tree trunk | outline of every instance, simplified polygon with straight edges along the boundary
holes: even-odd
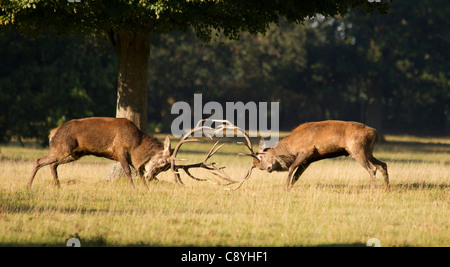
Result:
[[[114,45],[118,61],[118,81],[117,98],[116,117],[128,118],[142,131],[146,132],[147,120],[147,96],[148,66],[150,54],[150,35],[140,35],[132,32],[120,31],[117,34],[117,39]]]
[[[141,35],[133,32],[123,31],[109,32],[109,38],[115,50],[118,62],[118,82],[117,95],[116,118],[126,118],[132,121],[143,132],[147,132],[147,93],[148,71],[148,66],[150,54],[150,44],[151,34],[145,35]],[[105,178],[109,180],[120,177],[127,177],[119,162],[113,164],[110,171]],[[133,167],[131,166],[133,176],[136,176],[137,174]]]

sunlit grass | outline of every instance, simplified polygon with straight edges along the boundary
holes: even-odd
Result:
[[[377,175],[376,187],[371,191],[369,174],[351,158],[342,158],[317,162],[310,166],[290,192],[283,191],[286,173],[267,173],[256,169],[251,177],[238,191],[226,191],[223,186],[191,180],[185,175],[181,176],[187,186],[177,186],[170,171],[158,175],[159,181],[150,183],[147,191],[138,179],[135,180],[136,189],[132,190],[125,178],[109,181],[104,179],[111,166],[111,161],[91,157],[58,167],[61,184],[60,190],[53,186],[49,167],[44,167],[39,171],[31,190],[25,188],[35,158],[44,155],[48,149],[2,146],[0,159],[0,245],[5,246],[37,245],[64,246],[67,239],[76,236],[81,240],[82,246],[281,246],[364,245],[370,237],[379,239],[382,246],[450,246],[449,217],[450,155],[445,144],[430,146],[397,142],[378,145],[374,155],[388,164],[391,183],[391,192],[386,192],[381,174]],[[216,155],[211,160],[227,166],[226,171],[232,177],[239,178],[244,176],[251,162],[250,158],[235,155],[246,150],[230,142],[223,147],[222,153]],[[180,156],[191,161],[201,161],[213,142],[201,144],[186,144]],[[209,176],[205,171],[199,170],[193,173],[200,177]]]

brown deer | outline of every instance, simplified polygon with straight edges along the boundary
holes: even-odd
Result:
[[[250,151],[247,155],[253,157],[253,166],[269,172],[276,171],[288,171],[288,176],[286,182],[286,191],[291,188],[310,164],[323,159],[350,155],[358,162],[369,172],[371,180],[371,187],[374,183],[377,169],[383,174],[387,190],[389,187],[389,180],[386,163],[380,161],[373,156],[374,145],[379,142],[380,137],[376,130],[363,124],[356,122],[335,121],[329,120],[330,121],[313,122],[302,124],[292,131],[287,137],[283,139],[273,148],[266,148],[262,139],[257,153],[253,153],[251,142],[246,134],[247,147]],[[236,129],[237,127],[227,122],[228,126],[226,128]]]
[[[173,151],[170,147],[170,137],[166,137],[164,144],[155,138],[148,136],[137,128],[130,120],[123,118],[107,118],[93,117],[91,118],[77,119],[67,122],[52,130],[49,136],[49,150],[46,155],[36,160],[28,184],[30,188],[38,170],[43,166],[50,165],[54,184],[59,187],[59,182],[57,172],[57,167],[62,164],[69,163],[87,155],[92,155],[106,158],[120,162],[132,188],[135,188],[131,175],[130,165],[134,167],[144,185],[148,189],[145,179],[151,181],[161,172],[171,169],[174,174],[175,182],[182,184],[178,170],[182,169],[192,178],[198,180],[210,180],[194,178],[189,172],[189,168],[204,168],[211,171],[217,176],[230,182],[235,182],[224,174],[221,168],[214,163],[205,162],[219,150],[221,146],[216,148],[217,142],[210,151],[203,162],[189,165],[179,165],[175,164],[177,153],[183,143],[190,142],[198,142],[198,139],[188,139],[193,132],[212,128],[198,125],[182,138]]]

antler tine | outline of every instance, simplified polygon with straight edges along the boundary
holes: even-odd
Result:
[[[187,142],[200,142],[200,140],[196,139],[186,139],[189,137],[195,132],[200,130],[207,129],[214,130],[213,128],[206,126],[200,126],[202,122],[207,121],[204,119],[200,120],[199,121],[193,129],[192,129],[182,137],[177,145],[174,149],[172,154],[174,159],[176,156],[176,155],[178,152],[181,145]],[[207,137],[211,138],[213,137],[209,136]]]
[[[182,144],[189,142],[200,142],[200,140],[196,139],[186,139],[188,138],[195,132],[206,129],[213,130],[215,130],[214,129],[208,126],[200,126],[202,122],[206,121],[206,119],[201,119],[203,120],[199,120],[199,121],[193,129],[192,129],[182,137],[177,145],[174,149],[172,154],[173,158],[175,158]],[[212,139],[212,136],[210,135],[204,134],[211,139]]]
[[[235,181],[226,183],[225,184],[220,182],[217,180],[205,179],[198,178],[194,176],[190,173],[188,169],[184,169],[187,175],[191,178],[198,181],[207,181],[213,184],[218,185],[222,185],[227,186],[236,183]],[[223,178],[220,174],[212,172],[216,176],[218,176],[223,179],[227,179],[225,178]]]
[[[204,168],[208,170],[215,171],[220,171],[224,168],[215,166],[215,163],[207,163],[207,160],[215,154],[224,144],[217,146],[219,142],[217,141],[214,145],[210,150],[203,161],[203,162],[193,164],[181,165],[176,165],[174,161],[178,160],[176,157],[182,144],[189,142],[200,142],[200,139],[188,139],[193,133],[201,130],[205,130],[205,129],[214,131],[214,129],[208,126],[203,126],[202,123],[207,119],[202,119],[197,123],[195,127],[188,132],[182,137],[177,145],[174,149],[171,158],[171,169],[175,176],[176,180],[180,181],[179,174],[180,174],[179,169],[183,169],[187,173],[190,178],[200,181],[208,181],[213,182],[208,179],[202,179],[194,177],[189,171],[190,168]],[[205,133],[205,137],[206,136],[212,139],[212,135]]]
[[[217,141],[210,150],[203,161],[203,162],[192,164],[184,165],[180,165],[175,168],[178,169],[182,169],[187,173],[190,178],[200,181],[207,181],[211,182],[215,184],[222,184],[219,182],[214,182],[209,179],[204,179],[198,178],[193,176],[189,171],[190,168],[203,168],[208,170],[213,171],[213,174],[218,177],[229,182],[227,185],[240,182],[241,181],[235,180],[234,180],[227,175],[227,174],[223,172],[224,167],[218,167],[215,162],[209,163],[206,161],[215,154],[224,144],[223,144],[219,146],[216,145],[220,142],[218,141]]]
[[[248,149],[249,149],[250,153],[239,153],[239,155],[251,156],[252,157],[258,159],[255,152],[254,152],[252,148],[252,144],[249,136],[244,130],[227,120],[213,120],[216,122],[223,123],[223,124],[219,126],[216,132],[221,131],[225,129],[230,129],[235,130],[243,134],[246,141],[247,142],[237,142],[237,144],[245,145]],[[239,189],[245,181],[249,179],[251,175],[252,171],[255,166],[253,164],[249,169],[246,176],[241,180],[240,181],[236,181],[232,179],[228,181],[230,181],[229,185],[235,183],[239,183],[237,187],[233,189],[227,188],[225,189],[233,191]]]
[[[216,132],[219,131],[226,129],[230,129],[235,130],[242,133],[243,134],[246,141],[246,143],[242,142],[238,142],[236,143],[244,145],[250,150],[250,154],[243,153],[239,153],[239,155],[243,155],[250,156],[256,158],[258,157],[256,155],[252,148],[252,144],[250,138],[246,132],[244,130],[227,120],[213,120],[214,122],[225,123],[226,125],[225,127],[222,123],[221,127],[220,125],[216,131]]]
[[[194,177],[188,170],[189,169],[184,169],[184,170],[189,177],[195,180],[200,181],[208,181],[208,179],[203,179]]]
[[[184,135],[174,149],[170,158],[171,168],[172,172],[173,172],[175,180],[178,183],[183,184],[180,177],[180,172],[178,172],[179,166],[175,165],[175,161],[179,160],[181,160],[176,158],[176,156],[182,144],[189,142],[200,142],[200,140],[196,139],[186,139],[189,137],[195,132],[200,130],[207,129],[212,129],[211,127],[201,126],[200,126],[203,121],[206,121],[204,120],[200,120],[193,129]]]
[[[242,185],[244,182],[250,178],[253,168],[256,168],[252,165],[249,169],[247,174],[245,178],[240,181],[238,186],[237,187],[233,189],[227,188],[225,188],[225,190],[232,191],[238,190]]]
[[[219,146],[216,149],[216,147],[219,142],[220,141],[217,141],[210,150],[204,160],[204,162],[214,155],[219,149],[225,145],[226,144],[223,144]]]

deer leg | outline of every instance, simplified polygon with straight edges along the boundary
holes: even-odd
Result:
[[[143,173],[141,168],[140,170],[138,170],[139,177],[146,189],[150,189],[149,188],[146,181],[145,180],[144,174]]]
[[[290,185],[292,188],[295,183],[310,164],[311,163],[306,163],[299,165],[292,178]]]
[[[29,181],[27,185],[27,188],[30,188],[32,184],[36,174],[39,169],[44,166],[52,164],[56,162],[58,162],[59,161],[50,154],[48,154],[43,157],[36,160],[34,166],[32,173],[31,173]]]
[[[387,168],[387,164],[381,161],[380,161],[371,155],[369,156],[369,160],[376,168],[378,170],[382,173],[386,185],[386,189],[388,190],[390,189],[389,182],[389,178]]]
[[[128,162],[125,155],[123,153],[119,160],[118,160],[122,167],[124,171],[126,176],[128,177],[130,185],[134,190],[135,187],[132,178],[131,174],[131,170]]]
[[[294,170],[302,164],[306,159],[308,155],[305,153],[299,153],[294,161],[289,168],[289,170],[288,177],[287,177],[285,190],[288,192],[295,182],[296,181],[292,181]],[[301,174],[303,171],[300,172],[300,173]],[[295,178],[298,179],[298,178],[299,177]]]
[[[59,182],[56,169],[58,165],[63,164],[77,160],[80,157],[74,157],[69,153],[71,152],[67,152],[67,156],[65,156],[61,158],[56,157],[51,153],[49,153],[43,157],[36,160],[32,173],[31,173],[29,181],[27,187],[30,188],[37,172],[40,168],[47,165],[51,165],[51,169],[54,182],[54,183],[58,188],[59,186]]]
[[[58,187],[58,188],[60,187],[60,183],[58,177],[57,171],[57,167],[62,164],[64,164],[75,161],[79,159],[79,157],[75,157],[72,155],[70,155],[62,159],[55,163],[51,164],[51,168],[52,176],[54,181],[54,185]]]
[[[58,179],[57,171],[58,163],[54,163],[50,165],[51,169],[51,170],[54,182],[54,185],[59,188],[60,187],[60,183]]]
[[[371,180],[371,188],[373,188],[374,187],[376,174],[377,169],[374,164],[371,163],[368,158],[366,154],[362,150],[361,152],[355,153],[349,153],[351,156],[367,170],[370,176]]]

